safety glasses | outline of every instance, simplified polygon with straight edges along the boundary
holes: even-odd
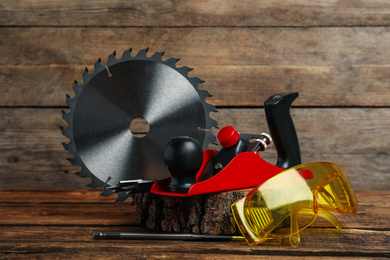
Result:
[[[357,202],[355,193],[347,177],[341,168],[335,164],[327,163],[311,163],[297,166],[284,171],[265,182],[253,190],[245,197],[237,201],[232,206],[233,215],[241,232],[249,244],[253,245],[261,243],[268,239],[286,237],[290,237],[290,245],[297,246],[300,241],[299,232],[311,225],[317,216],[323,217],[332,223],[336,228],[341,229],[340,222],[330,212],[337,212],[345,214],[354,214],[357,210]]]

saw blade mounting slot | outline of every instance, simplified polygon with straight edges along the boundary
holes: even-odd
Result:
[[[130,129],[130,131],[134,137],[138,138],[142,138],[146,136],[149,133],[150,129],[150,125],[148,121],[145,118],[141,117],[135,117],[131,122],[129,127]]]

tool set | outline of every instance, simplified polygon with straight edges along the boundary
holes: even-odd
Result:
[[[70,112],[63,112],[63,118],[69,125],[61,131],[71,141],[63,146],[75,155],[69,162],[82,167],[79,176],[91,178],[91,188],[104,187],[102,195],[109,196],[116,193],[120,202],[137,193],[146,192],[167,196],[184,197],[250,188],[255,188],[248,196],[232,205],[232,210],[240,230],[249,244],[257,244],[271,238],[274,231],[287,223],[284,219],[291,218],[291,232],[284,233],[295,247],[299,242],[299,232],[311,224],[316,215],[324,217],[339,227],[339,223],[329,212],[337,211],[346,214],[354,214],[357,209],[356,198],[348,179],[340,168],[319,163],[322,167],[301,165],[301,157],[298,139],[290,113],[291,104],[299,96],[296,92],[272,95],[263,104],[270,133],[252,134],[238,132],[233,126],[226,126],[219,130],[217,140],[211,128],[218,128],[217,121],[210,116],[210,112],[216,112],[216,108],[204,100],[212,95],[208,91],[197,86],[203,82],[199,77],[191,77],[187,74],[192,68],[175,66],[179,58],[161,59],[164,53],[158,52],[149,57],[146,49],[133,56],[130,48],[118,59],[115,52],[109,56],[107,64],[102,64],[100,59],[95,63],[93,74],[86,69],[83,75],[83,84],[74,83],[75,98],[67,97]],[[218,239],[213,236],[187,234],[95,233],[94,238],[203,239]],[[275,165],[263,160],[260,155],[273,141],[278,157]],[[299,228],[296,220],[299,212],[308,213],[309,221]],[[221,150],[209,149],[210,143],[221,144]],[[231,236],[218,238],[232,240]],[[311,186],[314,179],[317,186]],[[297,189],[293,195],[290,190]]]

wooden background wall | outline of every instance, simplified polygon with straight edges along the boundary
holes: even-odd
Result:
[[[57,126],[66,126],[61,117],[61,110],[66,108],[65,93],[73,95],[72,86],[74,80],[82,81],[81,73],[86,65],[92,70],[94,62],[101,56],[103,63],[115,49],[119,54],[131,47],[136,51],[149,47],[151,52],[166,51],[166,57],[181,57],[180,65],[187,65],[195,69],[190,75],[202,77],[206,82],[201,85],[215,95],[207,101],[216,105],[220,112],[213,115],[221,126],[232,125],[242,132],[253,133],[268,131],[262,104],[270,95],[282,92],[298,91],[300,95],[291,111],[300,140],[303,162],[328,161],[339,164],[347,173],[357,190],[390,189],[390,4],[383,0],[329,0],[319,1],[285,0],[178,1],[64,0],[51,1],[37,0],[3,0],[0,4],[0,189],[13,189],[86,188],[87,180],[78,178],[75,174],[79,169],[65,159],[72,156],[62,148],[61,142],[67,142]],[[276,156],[273,147],[263,156],[274,163]]]

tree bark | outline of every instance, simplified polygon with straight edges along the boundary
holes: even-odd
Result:
[[[134,200],[136,207],[137,222],[141,225],[153,230],[158,231],[180,233],[208,234],[212,235],[227,234],[238,234],[239,230],[234,220],[230,207],[232,203],[245,196],[249,192],[247,190],[243,191],[231,191],[197,196],[187,197],[179,197],[163,196],[150,193],[146,193],[136,194]]]

